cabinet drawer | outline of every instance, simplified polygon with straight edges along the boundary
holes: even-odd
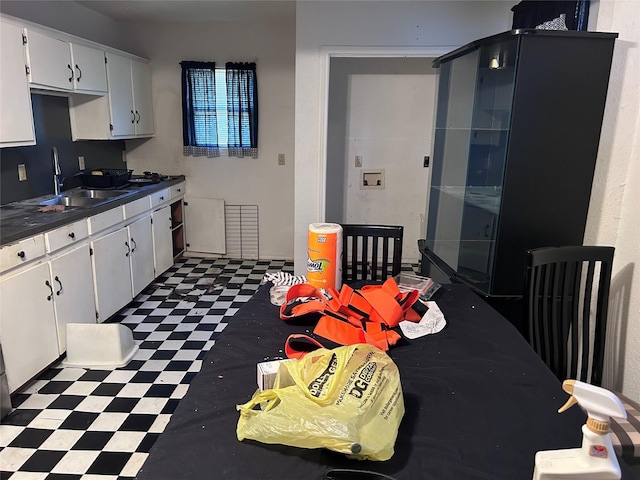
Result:
[[[150,209],[150,203],[149,196],[148,196],[129,203],[124,206],[125,216],[126,219],[129,219]]]
[[[51,231],[44,234],[45,238],[45,243],[47,252],[52,252],[81,240],[88,236],[88,226],[87,221],[84,220],[72,223]]]
[[[124,219],[123,207],[118,207],[113,209],[106,211],[91,217],[88,220],[89,233],[92,235],[98,232],[122,222]]]
[[[0,271],[5,271],[26,263],[39,257],[44,256],[45,252],[45,246],[44,235],[40,234],[0,248]]]
[[[170,193],[169,189],[165,189],[154,193],[150,195],[152,208],[154,208],[159,205],[166,202],[170,199]]]
[[[181,183],[170,187],[170,198],[175,198],[184,195],[185,191],[185,182]]]

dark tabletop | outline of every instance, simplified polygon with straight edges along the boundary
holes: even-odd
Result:
[[[279,445],[267,445],[252,441],[239,442],[236,437],[237,405],[248,401],[256,388],[256,364],[266,358],[281,356],[288,334],[312,331],[312,325],[295,325],[279,320],[278,308],[269,302],[269,284],[261,287],[252,299],[239,310],[205,358],[200,372],[193,380],[185,397],[181,400],[166,429],[157,441],[137,478],[141,480],[176,479],[321,479],[330,468],[359,468],[384,473],[399,479],[532,479],[535,453],[540,450],[580,447],[581,426],[587,418],[577,406],[562,414],[556,412],[568,399],[558,381],[512,325],[463,285],[443,285],[434,298],[446,317],[447,325],[442,332],[411,341],[403,340],[388,352],[400,370],[406,412],[400,427],[394,456],[386,462],[348,460],[345,456],[321,449],[309,450]],[[623,478],[634,478],[625,472]]]

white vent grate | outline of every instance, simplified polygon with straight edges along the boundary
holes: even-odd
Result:
[[[259,214],[257,205],[225,205],[226,253],[227,258],[252,259],[259,259]]]

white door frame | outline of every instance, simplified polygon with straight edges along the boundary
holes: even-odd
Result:
[[[416,57],[433,58],[438,57],[454,50],[460,46],[391,47],[349,46],[326,46],[321,48],[321,54],[322,60],[320,80],[320,90],[321,94],[319,144],[320,166],[319,178],[318,199],[319,216],[324,221],[326,217],[326,197],[327,143],[330,65],[332,57],[375,58],[403,58]]]

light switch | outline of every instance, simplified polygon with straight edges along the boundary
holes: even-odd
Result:
[[[79,169],[81,170],[85,170],[85,161],[84,156],[80,156],[78,157]]]
[[[356,156],[355,157],[355,167],[362,167],[362,156],[358,155]]]
[[[19,181],[26,181],[27,179],[26,167],[25,164],[19,164],[18,167],[18,173]]]
[[[285,165],[285,154],[281,154],[283,153],[279,154],[278,155],[278,165]]]

